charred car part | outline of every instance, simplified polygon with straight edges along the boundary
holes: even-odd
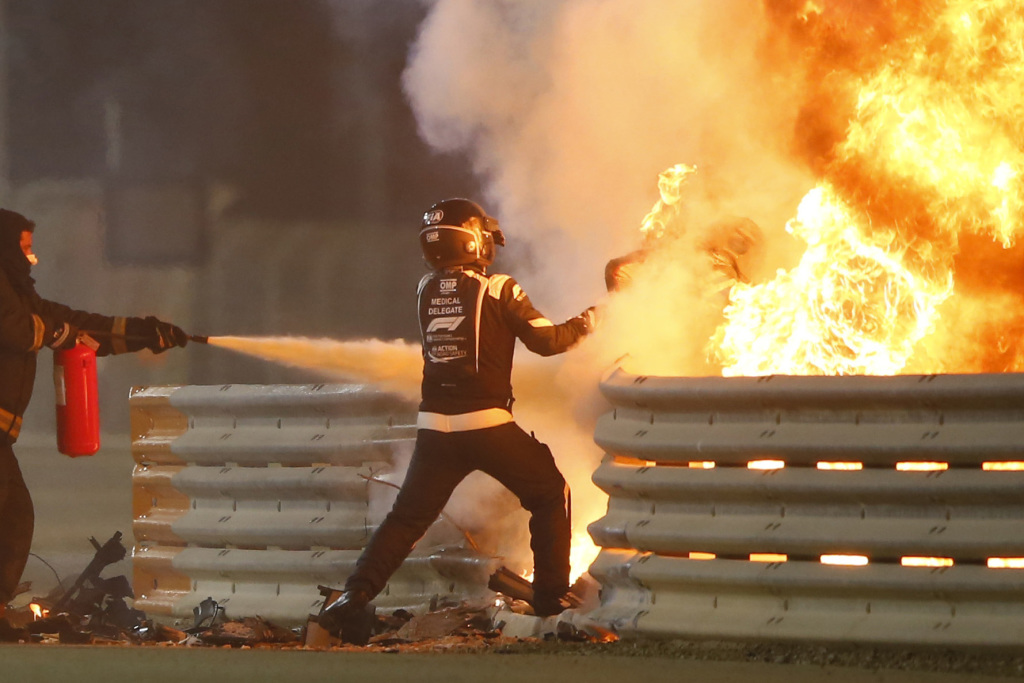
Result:
[[[37,599],[34,603],[48,610],[48,616],[25,623],[24,630],[28,635],[58,634],[61,643],[89,643],[96,638],[119,640],[131,637],[146,624],[146,614],[129,606],[125,599],[135,598],[129,581],[124,575],[106,579],[99,576],[106,567],[125,558],[126,550],[121,542],[122,532],[116,532],[102,546],[93,538],[88,539],[97,552],[70,588],[55,599]]]
[[[194,624],[192,628],[186,630],[186,633],[195,634],[213,626],[216,622],[218,617],[224,614],[224,608],[220,606],[212,597],[208,597],[193,609]]]
[[[99,575],[108,565],[118,562],[124,558],[127,552],[121,541],[122,533],[118,531],[101,546],[93,536],[88,539],[96,551],[94,557],[76,580],[70,589],[54,603],[50,609],[54,612],[66,611],[69,607],[78,603],[90,592],[98,589],[98,585],[103,583]],[[127,597],[134,597],[129,587]]]

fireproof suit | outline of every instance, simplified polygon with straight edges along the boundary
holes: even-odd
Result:
[[[41,298],[36,292],[15,235],[20,230],[0,226],[0,607],[12,598],[29,556],[34,524],[33,504],[12,448],[20,432],[23,414],[31,397],[35,376],[38,351],[68,328],[65,323],[78,330],[105,333],[96,337],[98,355],[136,351],[148,346],[142,330],[150,326],[140,318],[111,317],[81,311]]]
[[[424,364],[417,437],[411,463],[393,508],[369,542],[344,589],[365,591],[370,597],[376,596],[442,510],[457,484],[475,469],[486,472],[513,492],[532,516],[529,525],[535,565],[535,600],[555,600],[569,589],[570,513],[569,492],[548,448],[513,422],[511,374],[516,338],[522,340],[528,349],[543,356],[565,352],[590,331],[590,317],[584,314],[556,326],[536,310],[516,281],[507,275],[486,275],[470,267],[431,272],[419,284],[418,302]]]

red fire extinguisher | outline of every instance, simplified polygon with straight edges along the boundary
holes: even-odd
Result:
[[[57,444],[59,452],[72,457],[92,455],[98,451],[100,446],[100,431],[98,401],[96,357],[95,350],[80,340],[73,348],[56,351],[54,355],[54,380],[56,399]]]

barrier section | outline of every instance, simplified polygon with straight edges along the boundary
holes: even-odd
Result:
[[[614,409],[600,419],[594,438],[607,454],[593,481],[610,495],[607,514],[588,528],[602,552],[589,571],[602,585],[602,604],[590,616],[628,637],[748,637],[795,640],[1011,645],[1024,644],[1024,434],[1024,374],[861,377],[670,378],[634,376],[617,369],[600,386]]]
[[[282,625],[300,625],[323,604],[317,585],[341,587],[378,522],[390,507],[396,483],[387,481],[398,461],[409,456],[415,436],[415,405],[364,385],[135,387],[130,398],[133,439],[134,586],[137,608],[160,620],[190,621],[201,600],[213,597],[231,618],[259,615]],[[501,562],[471,549],[462,533],[443,519],[434,525],[375,602],[383,608],[420,611],[440,601],[488,596],[487,581]]]

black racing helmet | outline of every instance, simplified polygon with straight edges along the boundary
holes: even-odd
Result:
[[[496,246],[504,246],[505,239],[497,220],[489,215],[476,203],[463,198],[454,198],[435,203],[423,214],[420,231],[420,242],[427,264],[435,270],[453,267],[475,265],[486,267],[494,262]]]

